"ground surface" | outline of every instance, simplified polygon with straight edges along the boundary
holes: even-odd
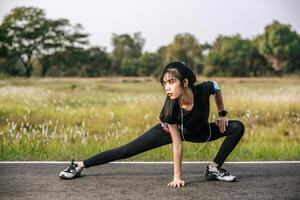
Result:
[[[224,166],[230,172],[238,177],[238,181],[233,183],[227,183],[215,181],[207,181],[203,176],[203,171],[206,165],[205,163],[183,163],[183,178],[186,182],[186,187],[178,188],[169,188],[165,186],[172,179],[172,164],[126,164],[111,163],[86,169],[82,173],[82,177],[72,180],[61,180],[58,176],[59,172],[66,167],[66,164],[29,163],[17,164],[0,163],[0,199],[110,199],[114,200],[119,199],[141,199],[145,200],[164,199],[220,199],[224,200],[241,199],[300,199],[300,163],[265,163],[245,164],[225,163]]]

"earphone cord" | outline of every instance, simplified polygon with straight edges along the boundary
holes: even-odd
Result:
[[[211,120],[210,116],[211,118],[210,113],[210,108],[209,111],[209,119],[208,123],[209,129],[209,136],[207,140],[205,142],[197,151],[193,152],[190,153],[194,153],[194,154],[199,152],[207,143],[210,139],[211,137],[211,129],[210,120]],[[184,142],[185,140],[183,132],[183,111],[180,105],[181,111],[181,133],[183,140]],[[209,96],[209,100],[210,102],[210,98]],[[210,103],[209,104],[210,106]]]
[[[185,140],[183,132],[183,112],[181,107],[181,133],[183,140],[184,142]]]

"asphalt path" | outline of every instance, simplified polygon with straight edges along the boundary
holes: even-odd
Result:
[[[202,199],[220,199],[224,200],[241,199],[300,199],[300,162],[296,163],[226,163],[222,166],[239,178],[237,181],[232,183],[216,181],[207,181],[203,175],[203,172],[207,164],[203,163],[183,163],[183,179],[186,183],[186,187],[174,188],[170,188],[166,186],[172,179],[173,171],[173,167],[172,163],[162,164],[156,164],[110,163],[103,165],[89,168],[82,171],[82,177],[71,180],[63,180],[58,177],[59,172],[67,167],[67,163],[0,163],[0,199],[72,199],[109,199],[113,200],[124,199],[134,199],[151,200],[158,199],[167,200],[171,199],[180,200],[191,199],[195,200]]]

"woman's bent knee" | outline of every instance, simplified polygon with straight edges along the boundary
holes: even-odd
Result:
[[[242,121],[236,120],[234,120],[230,122],[230,128],[231,128],[233,133],[239,135],[241,137],[242,137],[245,131],[245,127]]]

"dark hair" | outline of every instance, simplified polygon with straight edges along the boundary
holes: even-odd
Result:
[[[193,71],[189,68],[187,64],[183,62],[172,62],[168,64],[167,64],[164,69],[160,75],[160,82],[163,87],[163,80],[164,76],[166,73],[170,73],[176,78],[180,81],[180,85],[183,87],[185,78],[188,79],[188,87],[193,87],[196,81],[196,76]],[[160,114],[159,119],[163,122],[172,123],[174,123],[169,120],[170,115],[171,116],[177,102],[176,100],[171,100],[169,96],[167,96],[163,107]]]

